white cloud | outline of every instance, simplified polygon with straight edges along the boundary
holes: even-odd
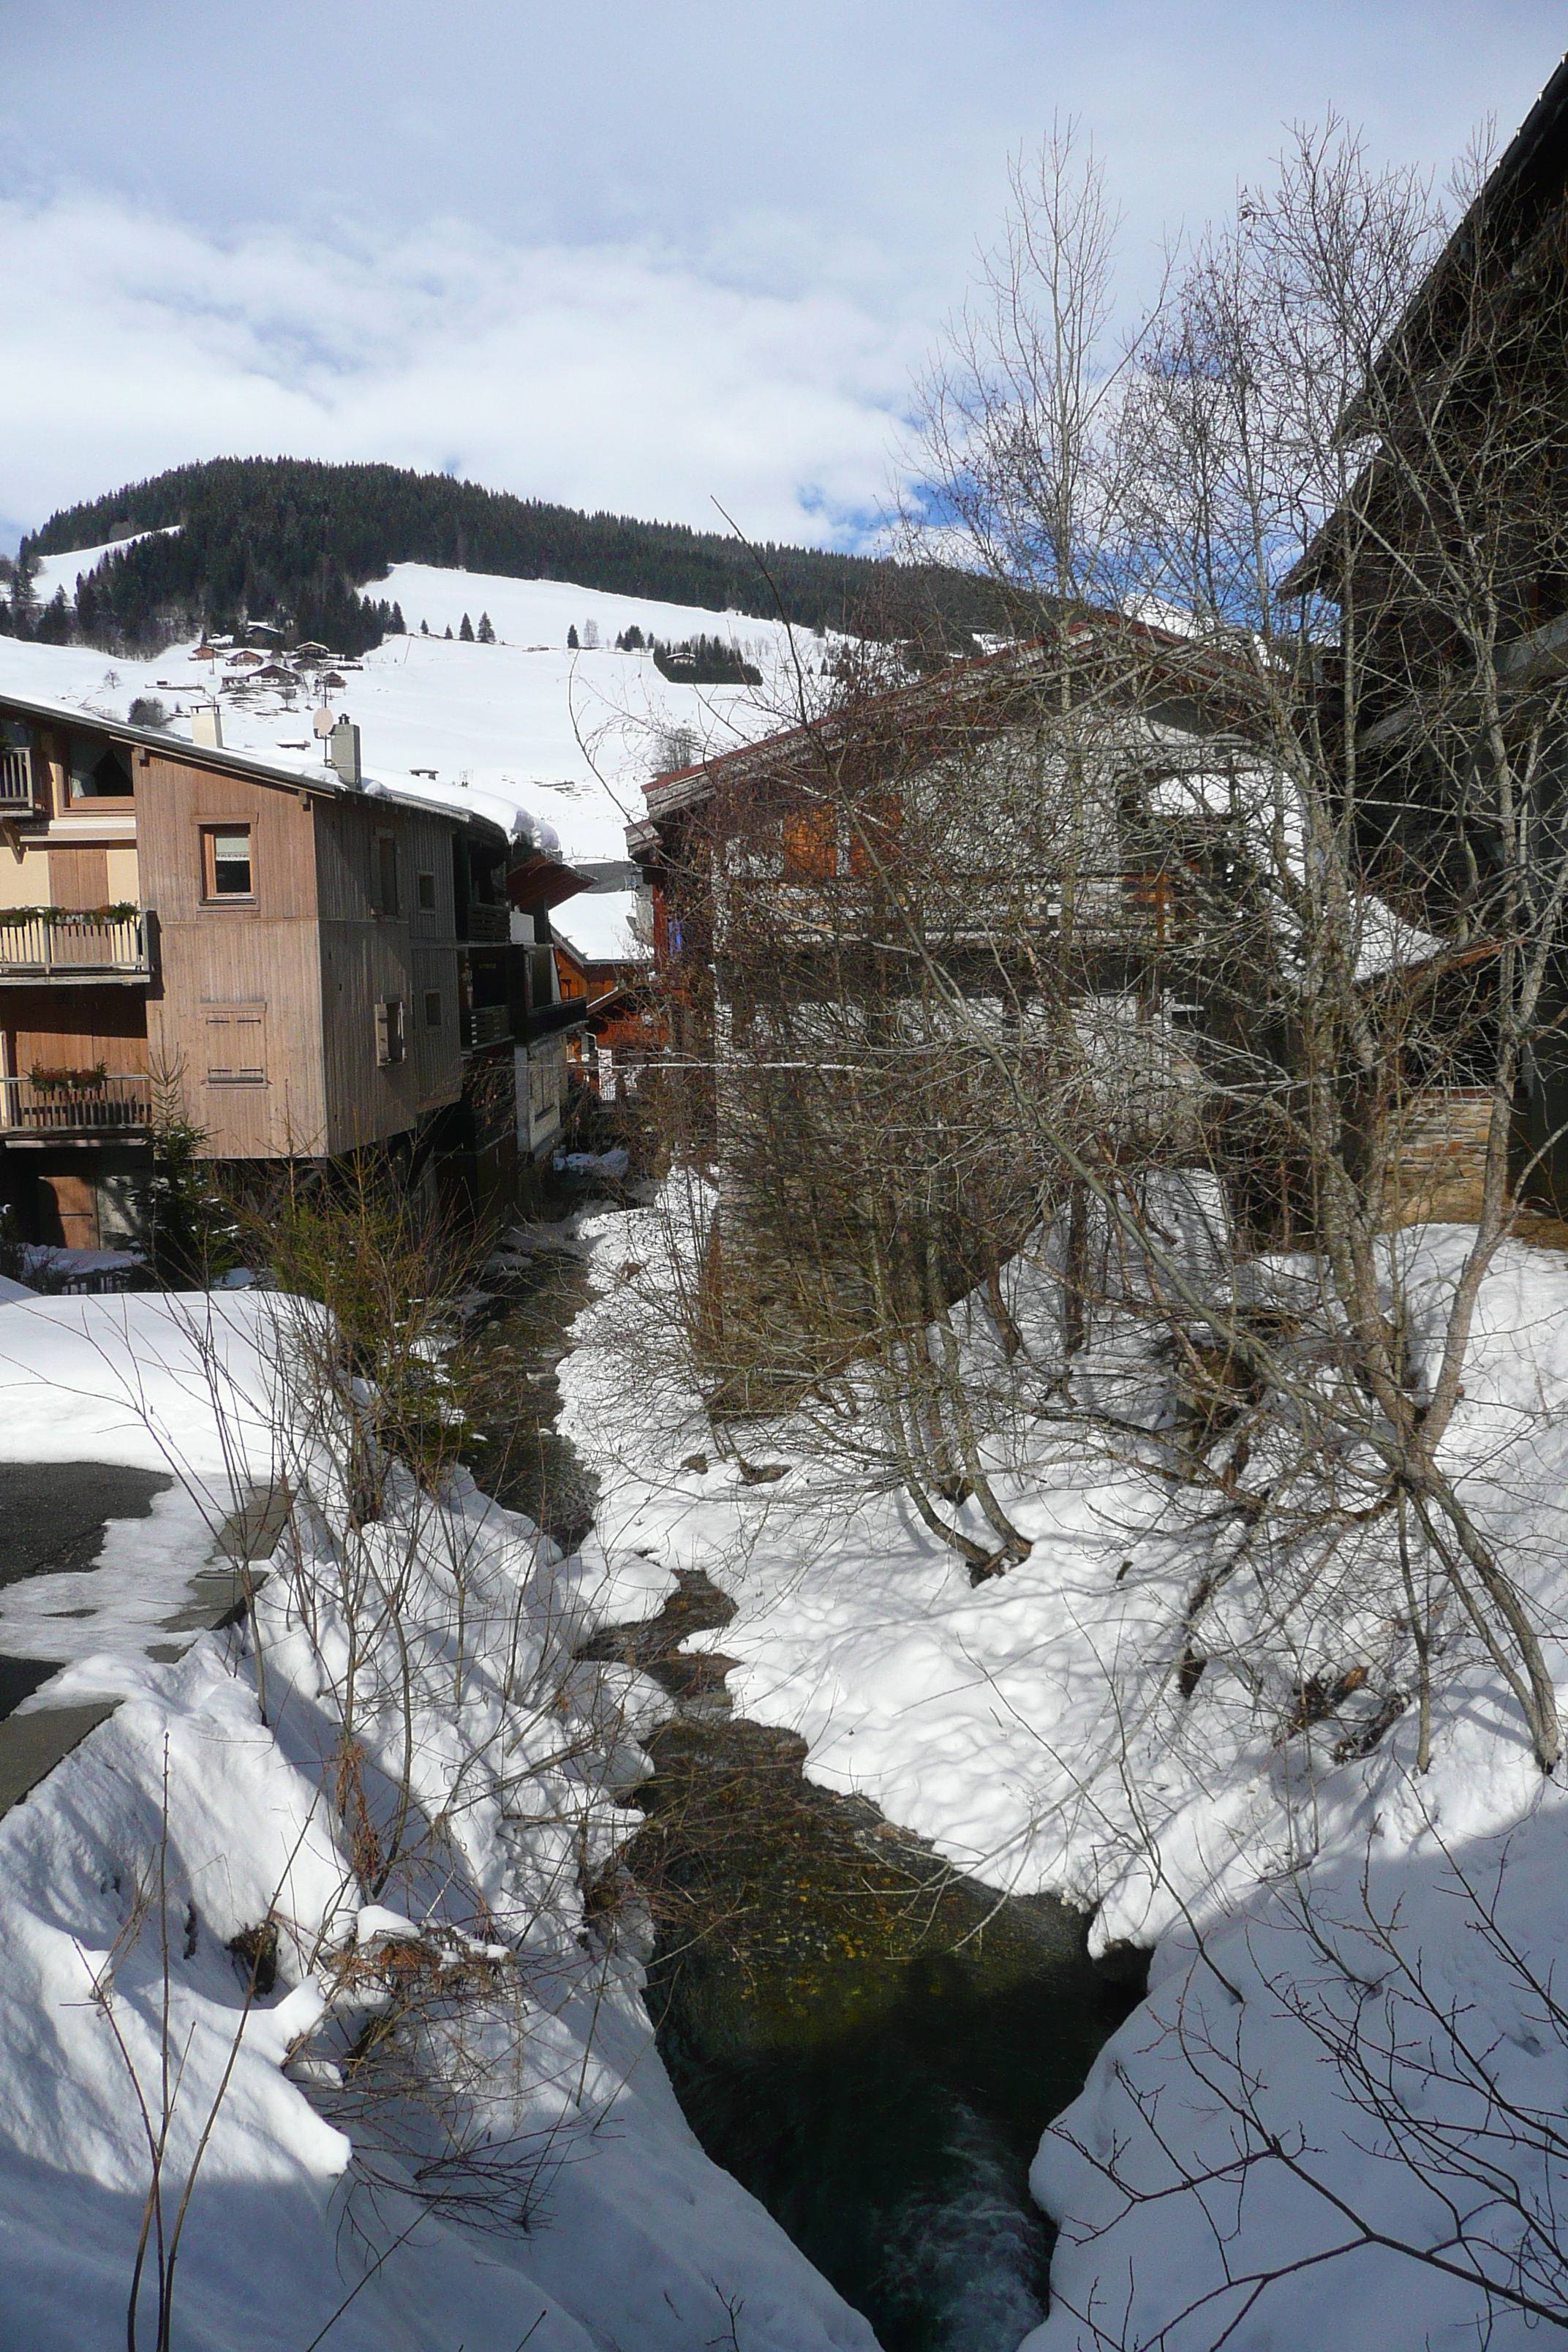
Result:
[[[6,331],[0,342],[0,517],[34,526],[55,507],[202,455],[276,451],[456,467],[500,488],[709,524],[715,496],[754,534],[845,539],[880,497],[911,370],[963,294],[974,245],[998,233],[1008,152],[1034,146],[1056,110],[1084,118],[1126,216],[1129,300],[1152,281],[1163,229],[1228,208],[1237,178],[1266,173],[1284,121],[1339,110],[1367,125],[1371,152],[1445,170],[1488,107],[1506,137],[1556,61],[1561,0],[1125,0],[1095,11],[1060,0],[801,0],[780,20],[718,0],[604,0],[588,11],[546,1],[274,0],[263,18],[232,0],[62,0],[0,12],[0,237],[5,257]]]
[[[271,452],[450,467],[496,488],[712,526],[716,497],[751,536],[847,536],[885,489],[889,425],[904,396],[922,331],[878,315],[853,293],[849,271],[825,266],[784,293],[734,281],[647,243],[517,247],[455,219],[377,241],[360,230],[323,236],[277,225],[219,237],[100,193],[71,191],[33,204],[0,203],[0,235],[7,257],[7,323],[0,346],[0,512],[37,519],[58,505],[203,454]]]

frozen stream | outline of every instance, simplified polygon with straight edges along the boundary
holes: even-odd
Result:
[[[682,1654],[687,1635],[726,1622],[731,1607],[708,1580],[689,1575],[656,1621],[601,1633],[587,1654],[637,1664],[674,1697],[679,1713],[647,1742],[657,1771],[639,1794],[647,1822],[626,1857],[653,1910],[658,1937],[647,1989],[660,2050],[689,2118],[707,2151],[757,2195],[820,2270],[870,2319],[887,2352],[1011,2352],[1045,2309],[1050,2235],[1027,2190],[1027,2169],[1045,2126],[1079,2091],[1093,2056],[1138,1996],[1103,1982],[1086,1956],[1082,1919],[1052,1898],[1009,1899],[957,1874],[862,1800],[841,1798],[805,1780],[801,1740],[731,1715],[721,1655]],[[568,1537],[593,1509],[593,1496],[550,1424],[563,1332],[586,1295],[582,1265],[554,1254],[539,1256],[492,1332],[524,1402],[516,1431],[494,1429],[473,1465],[484,1484],[487,1449],[510,1468],[493,1490]]]

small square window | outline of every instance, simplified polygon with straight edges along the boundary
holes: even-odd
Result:
[[[437,991],[425,993],[425,1017],[426,1028],[437,1031],[442,1026],[443,1013],[442,997],[440,992]]]
[[[377,912],[384,916],[395,916],[398,911],[398,883],[396,841],[392,835],[384,834],[375,836],[375,901]]]
[[[435,912],[437,908],[436,877],[435,872],[421,870],[417,877],[417,902],[421,912]]]
[[[206,897],[216,899],[248,898],[255,895],[250,826],[210,828],[204,835]]]

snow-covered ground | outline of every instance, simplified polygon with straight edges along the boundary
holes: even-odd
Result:
[[[1568,2326],[1568,2261],[1552,2251],[1568,2180],[1568,2022],[1550,1987],[1568,1927],[1568,1798],[1536,1769],[1511,1692],[1460,1628],[1436,1695],[1431,1771],[1417,1774],[1413,1707],[1364,1754],[1335,1755],[1334,1732],[1290,1738],[1241,1675],[1215,1666],[1179,1690],[1185,1607],[1215,1544],[1214,1498],[1115,1460],[1089,1421],[1009,1431],[986,1451],[995,1491],[1033,1547],[1027,1560],[977,1588],[894,1488],[868,1493],[785,1422],[742,1430],[750,1461],[787,1475],[758,1484],[720,1454],[695,1395],[676,1373],[670,1302],[658,1277],[670,1234],[654,1208],[600,1230],[599,1289],[563,1370],[563,1427],[604,1480],[598,1528],[607,1549],[706,1570],[740,1606],[720,1635],[738,1712],[803,1733],[814,1779],[865,1793],[965,1867],[1014,1893],[1049,1888],[1094,1909],[1092,1943],[1155,1945],[1152,1998],[1107,2048],[1084,2094],[1043,2144],[1035,2184],[1062,2228],[1040,2352],[1112,2345],[1204,2352],[1222,2339],[1244,2352],[1473,2343],[1485,2299],[1472,2282],[1478,2256],[1498,2279],[1522,2262],[1541,2307]],[[1507,1244],[1484,1285],[1459,1406],[1442,1458],[1529,1601],[1560,1693],[1568,1674],[1568,1261]],[[1432,1347],[1472,1231],[1441,1226],[1396,1237],[1416,1354]],[[1009,1269],[1011,1309],[1033,1344],[1057,1315],[1045,1255]],[[997,1335],[977,1297],[963,1322],[973,1351],[997,1354]],[[1247,2281],[1304,2260],[1310,2267],[1249,2302]],[[1487,2341],[1523,2342],[1526,2315],[1512,2308]],[[1360,2246],[1357,2215],[1391,2242],[1376,2250]],[[1364,1638],[1398,1639],[1394,1617]]]
[[[575,1666],[570,1653],[595,1622],[656,1609],[668,1575],[629,1555],[613,1570],[593,1544],[572,1559],[465,1483],[438,1509],[394,1473],[378,1517],[352,1534],[326,1424],[282,1367],[313,1311],[264,1292],[11,1301],[0,1308],[0,1499],[6,1460],[113,1461],[174,1472],[181,1484],[147,1521],[110,1530],[87,1641],[47,1697],[118,1695],[119,1710],[0,1824],[0,2341],[45,2352],[121,2344],[157,2147],[163,2194],[142,2262],[141,2341],[156,2336],[161,2251],[176,2347],[508,2347],[677,2352],[713,2341],[792,2352],[872,2352],[870,2333],[806,2264],[763,2210],[702,2155],[675,2105],[642,2010],[636,1935],[607,1941],[586,1916],[583,1888],[634,1823],[623,1796],[643,1768],[631,1737],[658,1696],[625,1668]],[[249,1486],[283,1478],[297,1502],[247,1633],[202,1634],[175,1665],[145,1658],[145,1615]],[[272,1948],[277,1971],[247,2000],[247,1953]],[[376,2060],[376,2021],[404,2029]]]
[[[513,830],[521,809],[554,833],[567,859],[624,860],[626,823],[644,814],[641,783],[686,745],[722,751],[789,720],[797,688],[789,633],[782,625],[575,587],[409,564],[366,586],[365,594],[401,604],[410,632],[340,667],[329,705],[361,726],[363,774],[371,781],[478,810]],[[192,659],[194,645],[172,646],[150,660],[111,658],[91,648],[57,647],[0,637],[0,692],[33,696],[125,720],[132,698],[155,696],[172,714],[174,732],[189,736],[188,711],[219,682],[225,743],[313,772],[323,757],[310,728],[314,694],[310,685],[238,686],[237,672]],[[631,625],[671,642],[704,634],[731,639],[763,675],[763,688],[691,687],[665,680],[648,653],[616,653],[613,641]],[[37,586],[60,579],[73,594],[76,572],[102,549],[47,559]],[[494,646],[464,643],[456,635],[466,613],[475,627],[487,612],[499,636]],[[799,659],[816,674],[826,650],[809,633],[795,633]],[[569,627],[582,638],[593,622],[599,646],[568,650]]]

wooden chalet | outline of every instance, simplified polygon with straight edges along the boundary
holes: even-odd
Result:
[[[529,863],[519,883],[506,835],[489,821],[359,777],[357,747],[318,772],[39,701],[0,698],[0,1194],[23,1238],[93,1247],[136,1240],[155,1120],[175,1108],[202,1132],[205,1156],[234,1163],[333,1159],[373,1147],[418,1165],[432,1160],[480,1196],[504,1185],[520,1147],[515,1068],[541,1031],[562,1026],[552,979],[542,988],[527,963],[527,907],[561,892]]]
[[[1476,878],[1493,864],[1495,814],[1470,809],[1465,755],[1492,721],[1471,687],[1475,655],[1456,618],[1453,579],[1443,594],[1430,516],[1386,456],[1419,404],[1433,448],[1453,436],[1446,479],[1471,487],[1468,532],[1493,551],[1483,599],[1496,635],[1497,724],[1532,783],[1532,828],[1559,838],[1568,768],[1563,685],[1568,675],[1568,505],[1563,497],[1568,371],[1563,361],[1563,320],[1568,316],[1568,58],[1563,59],[1447,244],[1342,423],[1344,438],[1368,437],[1373,450],[1346,505],[1328,517],[1281,587],[1287,596],[1315,596],[1357,614],[1359,683],[1347,718],[1342,662],[1331,654],[1325,664],[1324,726],[1352,760],[1366,866],[1396,907],[1459,941],[1473,936]],[[1547,976],[1515,1106],[1511,1181],[1558,1215],[1568,1210],[1568,946],[1559,946]],[[1408,1198],[1436,1193],[1454,1218],[1478,1213],[1489,1096],[1455,1085],[1413,1108]]]
[[[919,907],[921,950],[976,1001],[995,997],[999,953],[1010,958],[1014,1001],[1029,992],[1028,961],[1044,940],[1077,993],[1124,1010],[1132,1052],[1190,1094],[1196,1083],[1185,1041],[1202,1011],[1196,975],[1211,950],[1215,903],[1236,858],[1225,815],[1207,813],[1202,792],[1165,794],[1169,782],[1257,761],[1240,731],[1223,659],[1172,635],[1101,614],[1038,642],[954,666],[840,713],[648,782],[647,816],[626,836],[646,880],[669,1050],[678,1060],[712,1065],[735,1021],[732,940],[762,916],[796,999],[810,1000],[828,942],[838,976],[862,950],[870,966],[887,947],[888,903],[875,887],[879,864],[899,870],[904,841],[932,783],[956,761],[973,786],[967,821],[952,831],[950,861]],[[1062,765],[1059,696],[1065,667],[1079,698],[1074,730],[1081,783],[1071,841],[1059,810]]]

